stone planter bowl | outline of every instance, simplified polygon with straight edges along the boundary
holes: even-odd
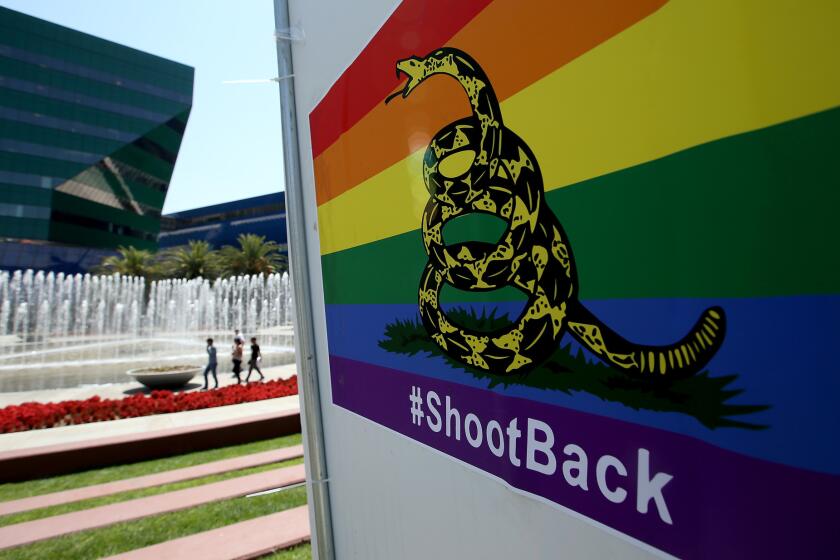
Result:
[[[197,375],[203,372],[203,368],[199,366],[185,365],[179,365],[177,366],[133,369],[126,372],[126,374],[132,377],[137,381],[151,389],[170,389],[183,387],[185,385]]]

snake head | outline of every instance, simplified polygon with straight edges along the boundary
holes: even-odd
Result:
[[[399,95],[405,98],[426,78],[428,73],[426,65],[423,60],[416,57],[410,57],[397,62],[396,67],[398,77],[404,73],[408,78],[402,89],[391,94],[386,98],[385,103],[387,103],[393,98]]]

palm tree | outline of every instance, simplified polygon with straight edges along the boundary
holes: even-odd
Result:
[[[260,236],[253,234],[240,234],[237,240],[241,247],[225,246],[220,250],[219,255],[223,272],[226,276],[256,274],[269,274],[286,270],[286,257],[281,254],[279,245],[273,241],[266,241],[264,236]]]
[[[176,247],[165,252],[163,256],[164,270],[169,277],[190,279],[200,277],[208,279],[213,279],[219,275],[219,260],[217,255],[212,249],[209,243],[205,241],[189,240],[189,247]]]
[[[158,276],[160,272],[158,264],[155,261],[155,256],[151,251],[138,249],[132,246],[125,247],[120,245],[117,250],[119,255],[106,257],[97,268],[96,272],[103,274],[112,274],[117,273],[127,276],[138,276],[150,280]]]

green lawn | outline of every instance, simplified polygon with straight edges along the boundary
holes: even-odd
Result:
[[[0,484],[0,501],[6,501],[87,486],[156,473],[259,452],[300,444],[301,434],[294,434],[288,436],[239,445],[197,452],[171,457],[87,471],[42,479],[12,483]]]
[[[116,554],[250,519],[305,505],[307,500],[305,487],[296,487],[281,492],[249,498],[238,498],[119,524],[104,528],[74,534],[4,551],[0,555],[5,560],[33,560],[47,558],[59,558],[63,560],[78,560],[98,558]],[[308,550],[301,552],[302,546],[288,552],[302,555],[276,556],[272,558],[296,559],[309,558]]]
[[[65,536],[0,552],[0,559],[12,559],[61,558],[62,560],[89,559],[112,555],[262,516],[306,504],[306,491],[304,487],[293,487],[283,491],[251,498],[242,497]],[[0,501],[11,500],[161,472],[299,444],[302,435],[296,434],[263,441],[119,466],[18,483],[0,484]],[[0,526],[8,525],[136,498],[163,493],[300,463],[303,459],[294,459],[286,462],[260,466],[167,485],[133,491],[1,517]],[[294,560],[312,557],[307,545],[279,552],[270,557]]]
[[[32,510],[0,517],[0,527],[23,522],[81,510],[142,497],[149,496],[220,481],[302,463],[303,457],[279,463],[259,466],[181,482],[131,491],[85,500]]]

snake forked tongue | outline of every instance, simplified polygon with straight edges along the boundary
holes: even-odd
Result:
[[[396,74],[398,79],[403,72],[408,78],[407,82],[401,88],[387,96],[385,100],[386,105],[393,98],[401,95],[403,98],[407,97],[414,88],[421,82],[424,70],[423,62],[418,57],[410,57],[405,59],[398,61],[396,65]]]

